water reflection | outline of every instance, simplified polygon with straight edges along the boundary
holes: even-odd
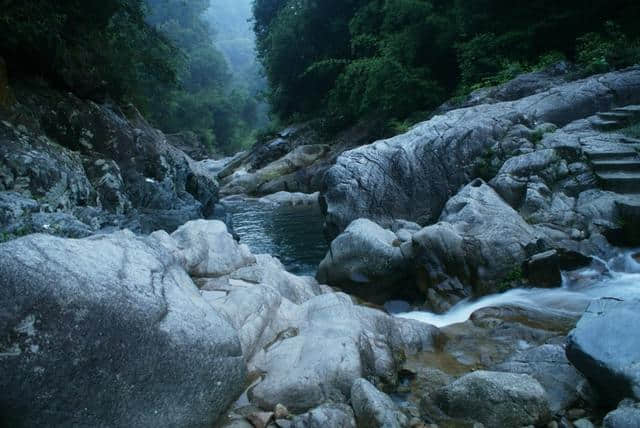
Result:
[[[317,267],[328,249],[323,233],[323,222],[319,207],[315,205],[297,206],[281,206],[250,200],[236,200],[224,202],[226,213],[222,210],[217,211],[216,217],[220,219],[226,216],[231,222],[234,232],[239,236],[241,242],[247,245],[254,254],[269,254],[278,258],[290,272],[300,275],[315,275]]]

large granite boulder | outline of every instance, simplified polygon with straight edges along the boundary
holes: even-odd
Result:
[[[183,267],[183,260],[172,253],[160,236],[142,238],[125,231],[81,240],[66,240],[45,235],[33,235],[0,245],[0,332],[0,425],[14,427],[61,426],[177,426],[210,427],[242,389],[246,370],[241,348],[236,332],[201,296]]]
[[[438,333],[436,329],[428,324],[393,318],[380,311],[354,305],[349,296],[339,293],[329,293],[316,296],[301,305],[280,307],[280,328],[288,327],[267,346],[257,353],[250,366],[262,375],[262,380],[248,391],[249,400],[263,409],[273,409],[279,402],[295,413],[301,413],[327,402],[347,402],[351,394],[351,387],[354,381],[362,377],[374,379],[382,384],[393,385],[397,383],[397,374],[405,354],[434,348]]]
[[[640,400],[640,338],[635,330],[640,323],[640,300],[625,301],[609,298],[594,301],[589,305],[576,327],[569,336],[566,350],[569,361],[588,378],[603,398],[610,404],[615,404],[625,398]]]
[[[488,427],[518,427],[532,425],[539,426],[549,421],[551,416],[545,390],[534,378],[528,375],[485,371],[477,371],[466,375],[440,390],[437,397],[437,402],[448,415],[452,417],[477,421]]]
[[[360,219],[355,221],[339,236],[331,243],[330,248],[326,256],[319,265],[317,279],[323,283],[342,288],[368,300],[379,303],[383,303],[391,298],[406,297],[413,293],[411,285],[411,244],[407,243],[403,254],[401,243],[396,234],[383,228],[367,219]],[[403,290],[395,286],[404,281],[409,286],[404,288],[407,296],[402,296]]]
[[[447,200],[463,185],[470,182],[477,174],[474,170],[475,161],[502,140],[510,137],[509,133],[515,127],[524,125],[532,129],[536,123],[549,122],[558,126],[608,110],[613,106],[640,102],[640,66],[560,85],[547,90],[518,100],[470,107],[446,112],[414,127],[407,133],[348,151],[339,156],[334,166],[326,173],[320,202],[324,208],[328,233],[334,238],[355,219],[368,218],[384,226],[395,218],[402,218],[426,225],[437,220]]]
[[[481,295],[494,291],[511,280],[520,280],[521,265],[544,237],[530,225],[514,210],[489,186],[479,179],[477,179],[448,201],[437,224],[424,228],[413,236],[413,252],[414,262],[419,272],[417,286],[427,297],[428,301],[434,310],[443,311],[460,299],[468,296],[470,292]],[[473,290],[466,290],[460,285],[473,285]],[[440,301],[448,298],[449,304]]]

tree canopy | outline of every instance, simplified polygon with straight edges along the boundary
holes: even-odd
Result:
[[[22,76],[29,75],[41,77],[82,97],[102,99],[108,96],[119,102],[134,102],[154,125],[169,133],[194,130],[211,148],[231,152],[248,139],[256,124],[257,91],[250,92],[246,85],[240,85],[234,80],[226,59],[214,44],[214,30],[205,16],[210,7],[210,0],[103,0],[97,3],[78,0],[0,0],[0,33],[0,55],[5,58],[11,71]]]
[[[254,26],[259,54],[270,85],[269,95],[274,111],[284,118],[322,115],[343,124],[368,117],[386,120],[407,118],[416,111],[431,109],[449,97],[468,92],[476,87],[497,84],[521,72],[536,69],[562,57],[579,63],[585,73],[603,71],[640,61],[640,25],[640,3],[627,0],[562,1],[443,0],[254,0]]]

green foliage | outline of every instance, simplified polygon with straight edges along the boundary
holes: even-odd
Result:
[[[497,291],[501,293],[507,291],[515,286],[521,285],[523,281],[524,277],[522,269],[520,266],[516,266],[509,272],[497,286]]]
[[[613,69],[640,63],[640,38],[636,38],[632,39],[622,32],[619,26],[612,22],[607,22],[605,31],[601,33],[590,32],[578,38],[577,62],[582,68],[584,74],[593,74],[607,72]]]
[[[210,5],[210,0],[147,0],[149,7],[148,22],[168,37],[183,53],[183,61],[178,70],[179,86],[167,91],[151,91],[148,95],[150,101],[147,111],[150,119],[167,133],[175,133],[187,130],[196,132],[207,147],[223,152],[230,153],[240,149],[252,132],[256,119],[258,101],[247,87],[235,83],[224,55],[213,45],[214,33],[208,21],[204,19]]]
[[[152,123],[166,132],[195,131],[205,144],[222,151],[234,151],[251,133],[256,121],[257,91],[234,81],[225,58],[213,45],[213,30],[204,18],[212,0],[103,0],[99,2],[76,0],[0,0],[0,55],[6,59],[12,73],[41,77],[82,97],[101,100],[109,96],[119,102],[133,102]]]
[[[428,111],[455,93],[461,95],[480,87],[500,84],[524,72],[539,71],[560,60],[578,60],[588,72],[595,72],[599,61],[604,55],[607,68],[614,68],[638,62],[636,41],[640,35],[640,3],[623,0],[595,0],[587,4],[578,0],[557,1],[545,0],[533,2],[496,0],[347,0],[254,0],[254,12],[258,51],[270,85],[269,99],[275,112],[286,120],[296,115],[325,117],[341,126],[364,118],[398,126],[415,110]],[[617,22],[614,28],[607,21]]]
[[[144,0],[104,0],[98,3],[79,0],[34,0],[26,1],[0,0],[0,34],[0,53],[5,57],[11,69],[24,75],[43,76],[83,96],[96,96],[106,93],[120,100],[135,100],[143,97],[144,88],[152,86],[170,86],[176,83],[177,71],[176,50],[163,36],[144,22]]]

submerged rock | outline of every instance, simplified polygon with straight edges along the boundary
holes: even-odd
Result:
[[[552,345],[548,344],[520,352],[505,362],[494,367],[493,370],[504,372],[528,374],[537,379],[546,391],[551,411],[555,413],[568,408],[581,398],[579,387],[584,384],[585,379],[569,362],[566,357],[564,348],[559,345]]]

